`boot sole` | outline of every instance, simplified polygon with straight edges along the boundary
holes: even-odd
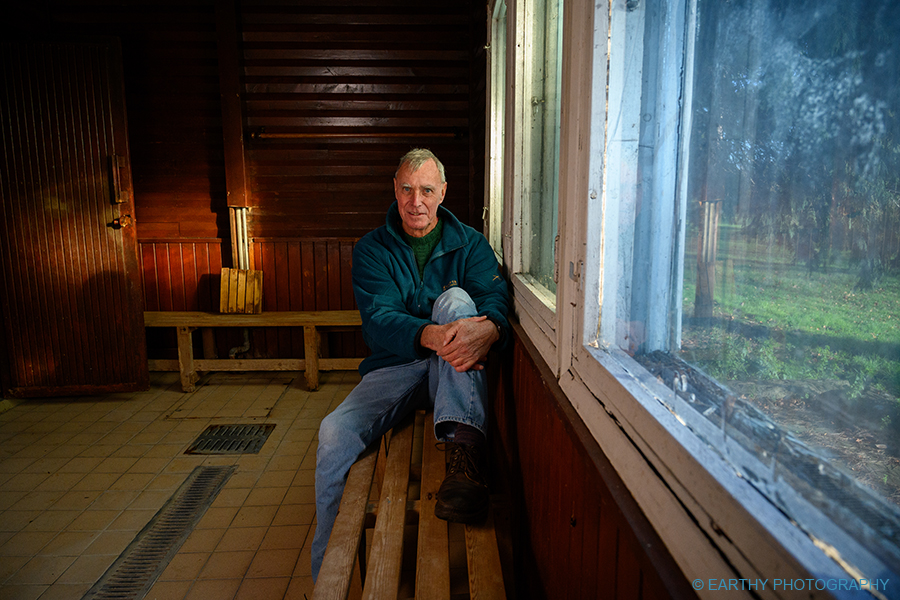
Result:
[[[486,503],[483,507],[479,507],[476,511],[462,512],[440,504],[435,505],[435,516],[440,519],[450,522],[474,525],[481,524],[486,520],[489,508],[489,503]]]

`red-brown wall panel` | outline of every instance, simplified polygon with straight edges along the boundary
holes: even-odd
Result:
[[[603,598],[638,600],[665,598],[694,598],[695,594],[598,447],[535,352],[517,328],[511,356],[502,363],[501,383],[494,397],[492,438],[496,485],[509,495],[512,506],[513,547],[516,551],[515,571],[519,597],[534,599],[574,599]]]

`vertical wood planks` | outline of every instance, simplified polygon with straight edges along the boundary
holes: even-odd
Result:
[[[248,313],[252,314],[261,313],[262,307],[263,272],[257,270],[222,268],[221,273],[220,312],[225,313]]]
[[[514,523],[522,523],[513,533],[517,557],[516,571],[522,592],[533,598],[558,600],[595,598],[632,599],[683,597],[685,588],[692,595],[689,584],[680,580],[667,587],[682,590],[675,594],[668,590],[656,568],[657,562],[643,548],[638,535],[647,536],[648,525],[634,522],[642,516],[629,504],[634,502],[608,466],[598,465],[599,450],[589,450],[576,427],[583,427],[572,409],[563,405],[549,386],[540,368],[520,338],[516,335],[512,358],[502,367],[512,369],[510,390],[502,390],[492,405],[501,442],[494,446],[507,454],[494,460],[509,467],[503,475],[510,489]],[[661,548],[656,537],[652,543]]]
[[[434,433],[433,414],[429,412],[430,418],[425,419],[423,437],[423,455],[420,500],[416,576],[416,598],[433,600],[450,600],[449,552],[448,541],[448,526],[447,522],[437,518],[434,513],[437,493],[446,473],[444,453],[438,449]]]
[[[497,538],[494,532],[493,515],[489,512],[487,523],[480,525],[465,525],[465,535],[470,595],[471,600],[505,600],[506,596]]]
[[[404,529],[409,480],[409,467],[414,429],[414,412],[405,419],[400,430],[391,437],[375,529],[373,536],[371,554],[372,558],[367,566],[367,575],[363,593],[363,600],[378,600],[397,597],[401,573]]]
[[[373,444],[364,452],[350,471],[341,501],[339,515],[357,515],[355,519],[340,517],[336,520],[326,552],[327,561],[324,559],[312,600],[344,600],[348,597],[352,571],[356,557],[356,544],[363,534],[365,512],[364,508],[367,503],[375,469],[378,445]]]

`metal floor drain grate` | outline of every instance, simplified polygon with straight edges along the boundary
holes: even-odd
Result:
[[[275,424],[245,424],[243,425],[211,425],[197,438],[185,452],[185,454],[254,454],[258,453],[274,428]]]
[[[184,542],[233,472],[234,466],[221,467],[197,467],[169,500],[137,536],[100,579],[84,596],[82,600],[136,600],[143,598]]]

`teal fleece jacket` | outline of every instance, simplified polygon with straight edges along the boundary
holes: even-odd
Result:
[[[485,315],[499,326],[501,337],[494,347],[504,346],[509,336],[508,310],[509,298],[507,283],[502,276],[494,252],[483,235],[460,221],[447,209],[438,207],[438,217],[443,220],[443,234],[425,267],[424,276],[420,277],[412,249],[404,239],[396,201],[389,209],[385,224],[364,236],[353,248],[352,279],[356,301],[361,314],[363,337],[372,353],[358,367],[361,375],[380,368],[408,363],[428,356],[432,352],[417,344],[421,330],[429,323],[433,304],[440,294],[451,287],[462,287],[475,302],[479,315]]]

